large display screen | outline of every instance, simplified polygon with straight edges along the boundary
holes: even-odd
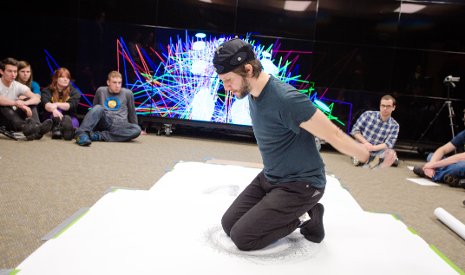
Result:
[[[231,39],[232,35],[215,35],[198,32],[185,31],[181,34],[163,35],[159,32],[155,33],[156,41],[152,44],[141,44],[128,40],[124,37],[119,37],[117,41],[118,70],[122,72],[126,81],[125,86],[134,92],[138,115],[147,117],[205,122],[216,124],[228,124],[250,126],[251,122],[249,113],[248,98],[238,99],[229,91],[225,91],[211,63],[215,49],[225,41]],[[301,92],[307,94],[318,108],[324,112],[327,116],[342,128],[348,130],[351,113],[351,104],[325,98],[325,91],[317,92],[309,74],[301,71],[301,62],[305,62],[308,68],[312,53],[311,49],[290,49],[285,45],[286,41],[275,39],[254,37],[253,35],[246,35],[241,38],[252,44],[257,57],[263,65],[264,71],[293,86]],[[344,119],[334,115],[333,109],[337,106],[342,106],[349,115],[343,115]]]

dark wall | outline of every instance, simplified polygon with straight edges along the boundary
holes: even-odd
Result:
[[[252,33],[258,37],[280,37],[284,46],[303,45],[313,52],[312,59],[302,67],[318,86],[329,90],[328,95],[353,101],[355,110],[365,108],[377,108],[379,97],[386,92],[399,97],[399,105],[394,115],[402,125],[401,138],[414,139],[420,135],[448,95],[452,98],[457,113],[456,124],[460,123],[465,95],[465,85],[460,82],[454,89],[448,90],[442,81],[448,75],[463,77],[465,66],[465,39],[462,28],[465,24],[465,4],[460,1],[420,1],[425,8],[415,13],[397,11],[401,3],[410,4],[406,1],[384,0],[323,0],[313,1],[302,11],[284,10],[285,1],[271,0],[135,0],[130,1],[114,0],[72,0],[57,4],[52,1],[38,1],[27,0],[16,3],[9,1],[2,5],[4,25],[0,50],[2,57],[12,56],[32,62],[36,80],[44,87],[49,83],[50,73],[45,57],[44,49],[51,53],[60,65],[69,68],[79,85],[86,93],[93,93],[96,87],[104,83],[106,73],[115,67],[115,39],[123,34],[132,39],[145,39],[147,26],[153,26],[238,34]],[[438,126],[442,133],[431,133],[425,138],[442,141],[449,139],[448,130]],[[426,114],[415,119],[415,108],[425,109]],[[416,130],[408,129],[410,124],[415,124]],[[438,120],[443,124],[443,115]],[[371,105],[366,107],[367,98]]]

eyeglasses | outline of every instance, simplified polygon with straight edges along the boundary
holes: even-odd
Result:
[[[387,105],[381,104],[380,107],[383,108],[389,109],[393,108],[393,105]]]

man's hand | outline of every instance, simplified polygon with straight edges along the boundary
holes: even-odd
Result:
[[[25,101],[24,101],[20,99],[19,99],[15,101],[15,105],[13,106],[17,106],[16,107],[21,109],[22,106],[26,106],[26,105]]]
[[[370,152],[374,151],[373,146],[371,143],[367,142],[363,143],[362,145]]]
[[[17,107],[25,112],[27,117],[29,118],[32,117],[32,112],[31,108],[26,105],[20,105],[22,106],[17,106]]]
[[[423,170],[426,176],[429,176],[427,177],[432,178],[435,174],[435,169],[431,168],[423,168]]]

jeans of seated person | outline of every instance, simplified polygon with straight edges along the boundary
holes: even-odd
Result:
[[[124,121],[113,120],[110,116],[107,116],[104,107],[100,105],[96,105],[90,110],[88,112],[84,118],[80,126],[76,131],[75,135],[76,137],[83,133],[88,132],[99,132],[101,137],[104,141],[115,142],[120,142],[129,141],[139,136],[141,132],[141,129],[139,125],[131,123]]]
[[[26,113],[22,110],[18,108],[13,108],[10,106],[0,106],[0,118],[2,125],[6,126],[6,130],[18,131],[16,132],[22,131],[24,125],[26,117],[27,119]],[[36,106],[29,106],[32,112],[32,120],[40,124],[40,122]]]
[[[435,182],[443,182],[444,180],[444,176],[449,175],[455,176],[461,178],[465,178],[465,161],[458,161],[460,162],[446,166],[435,169],[435,173],[432,179]],[[429,162],[433,154],[434,153],[430,153],[427,158],[428,163]]]

